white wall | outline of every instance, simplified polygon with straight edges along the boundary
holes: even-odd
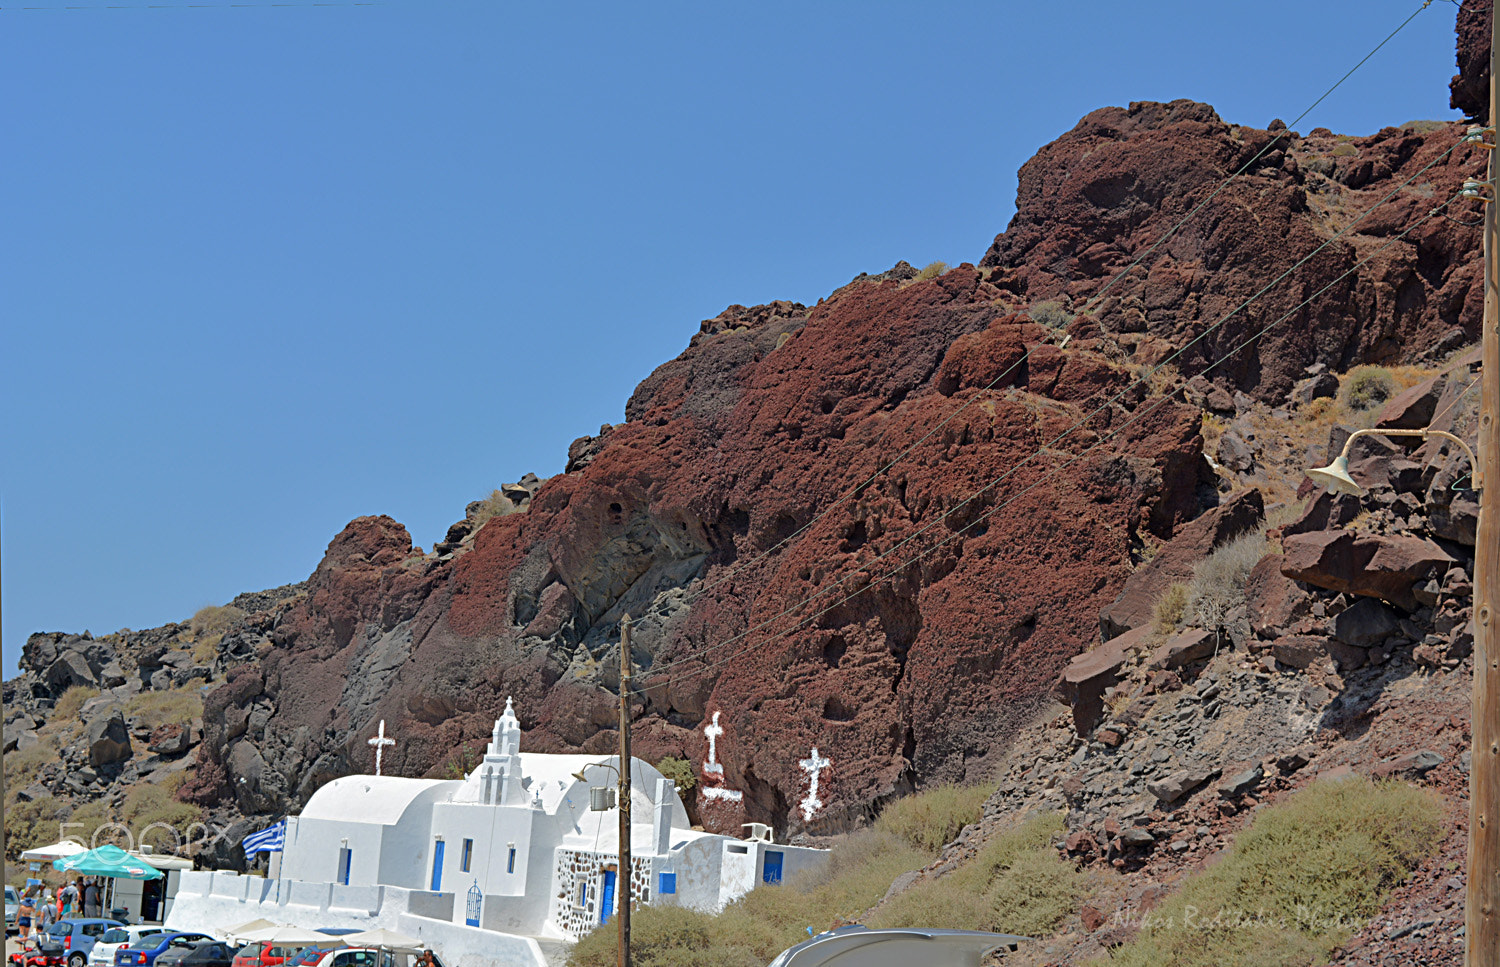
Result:
[[[259,917],[306,928],[341,927],[364,929],[380,926],[415,937],[432,946],[450,967],[549,967],[540,946],[531,938],[473,928],[412,915],[406,912],[410,891],[390,886],[377,891],[339,887],[336,893],[328,885],[269,881],[219,872],[184,872],[176,901],[166,924],[169,928],[201,930],[221,935],[226,928]],[[370,911],[357,907],[371,897],[379,899],[379,907]],[[261,886],[270,886],[270,895],[261,900]],[[259,881],[252,890],[246,881]]]

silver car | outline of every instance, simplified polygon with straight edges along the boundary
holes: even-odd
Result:
[[[985,957],[997,951],[1012,952],[1026,937],[977,931],[934,928],[870,929],[860,925],[851,925],[821,934],[784,951],[773,960],[770,967],[830,967],[847,964],[862,967],[907,967],[918,964],[928,967],[979,967]]]
[[[16,918],[19,905],[19,894],[15,887],[6,884],[4,888],[5,900],[5,933],[9,934],[17,931]]]

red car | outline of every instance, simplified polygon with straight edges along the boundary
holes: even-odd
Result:
[[[300,951],[301,947],[277,945],[261,942],[246,944],[237,952],[232,961],[233,967],[282,967],[285,961]]]

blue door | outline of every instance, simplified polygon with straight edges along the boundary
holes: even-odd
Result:
[[[600,912],[600,924],[607,923],[614,909],[616,872],[605,870]]]
[[[782,881],[783,851],[769,851],[765,852],[763,868],[763,882],[767,884],[778,884]]]
[[[436,840],[434,846],[434,854],[430,890],[434,892],[440,892],[441,887],[444,844],[443,840]]]

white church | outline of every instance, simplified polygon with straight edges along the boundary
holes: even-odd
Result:
[[[591,787],[612,787],[617,783],[618,756],[521,754],[519,724],[509,699],[481,763],[462,781],[359,775],[335,779],[315,792],[300,815],[287,819],[283,853],[269,878],[214,872],[183,873],[167,925],[198,929],[229,926],[258,917],[313,928],[382,926],[425,940],[451,963],[538,965],[557,960],[565,945],[614,916],[618,883],[618,808],[591,810]],[[673,782],[640,759],[631,759],[631,895],[638,903],[679,905],[712,913],[762,883],[770,883],[825,862],[826,851],[773,843],[765,826],[753,825],[750,838],[740,839],[693,830]]]

